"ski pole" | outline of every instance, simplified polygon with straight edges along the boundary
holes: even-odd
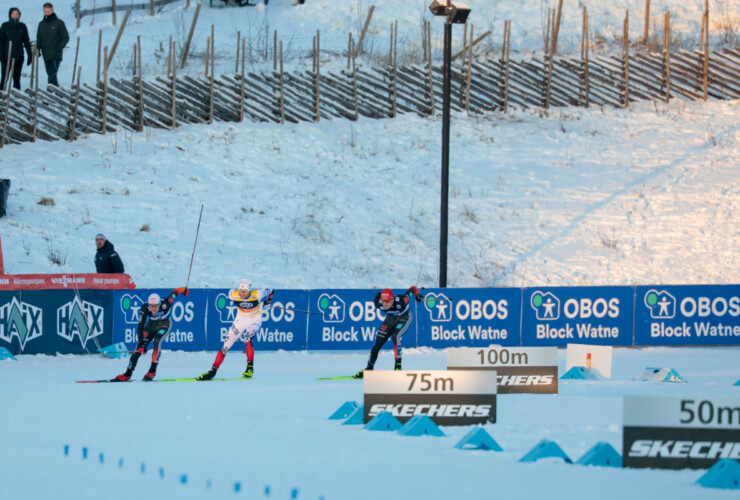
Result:
[[[188,275],[185,288],[187,289],[189,284],[189,280],[193,263],[195,249],[196,247],[199,231],[204,205],[204,203],[201,203],[201,208],[197,227],[196,232],[193,250],[191,256],[190,266],[189,268]]]
[[[313,314],[318,315],[325,316],[325,313],[308,311],[296,309],[291,309],[273,305],[271,304],[270,306],[275,309],[279,309],[287,311],[298,312],[308,314]]]

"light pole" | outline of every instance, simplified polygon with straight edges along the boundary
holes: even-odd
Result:
[[[450,0],[434,0],[429,7],[433,16],[445,16],[444,37],[443,89],[442,140],[440,232],[439,288],[447,288],[447,257],[448,235],[448,216],[450,129],[451,72],[452,24],[464,24],[471,10],[467,5],[460,3],[454,3]]]

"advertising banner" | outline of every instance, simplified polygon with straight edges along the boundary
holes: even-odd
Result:
[[[205,313],[208,290],[202,289],[190,289],[188,297],[182,294],[175,297],[170,318],[171,322],[170,332],[164,337],[161,345],[163,349],[174,350],[197,351],[206,349],[205,334],[206,317]],[[141,308],[146,303],[150,293],[158,293],[163,300],[171,293],[173,289],[139,289],[128,291],[117,291],[113,293],[114,311],[114,342],[124,342],[129,349],[133,350],[137,342],[137,329],[140,318]]]
[[[623,406],[623,467],[678,469],[706,469],[721,459],[740,459],[740,397],[730,398],[698,397],[669,397],[625,396]]]
[[[418,305],[418,345],[440,348],[451,347],[484,347],[494,344],[506,346],[520,346],[521,288],[479,288],[477,289],[423,289],[424,301]]]
[[[0,347],[5,347],[13,354],[79,354],[97,351],[98,343],[101,347],[112,344],[112,316],[111,297],[114,292],[101,290],[43,290],[45,291],[0,292]]]
[[[376,331],[385,319],[385,315],[382,310],[375,307],[374,297],[381,290],[322,289],[310,291],[309,310],[320,314],[310,315],[308,332],[308,350],[369,350],[373,345]],[[402,346],[414,348],[417,344],[417,303],[412,298],[410,308],[412,324],[402,337]],[[400,294],[407,290],[395,289],[393,293]]]
[[[644,286],[636,287],[635,312],[635,344],[640,345],[719,345],[740,344],[740,285],[701,285],[699,286]]]
[[[4,275],[0,272],[0,290],[31,290],[54,289],[75,289],[79,290],[88,289],[134,289],[135,285],[131,276],[124,274],[99,274],[93,273],[71,274],[20,274]]]
[[[262,312],[262,324],[256,335],[252,340],[253,347],[258,350],[306,350],[306,334],[308,323],[308,302],[309,292],[305,290],[281,290],[275,290],[271,308]],[[205,350],[220,350],[225,340],[229,329],[237,314],[236,306],[228,298],[228,289],[208,290],[207,308],[208,321]],[[232,346],[232,350],[244,350],[244,343],[240,340]]]
[[[633,345],[633,333],[634,287],[540,287],[538,288],[524,288],[523,294],[521,339],[524,346],[553,346],[564,347],[569,343],[622,346]]]

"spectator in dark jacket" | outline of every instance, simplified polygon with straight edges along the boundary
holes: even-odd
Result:
[[[96,273],[105,273],[109,274],[116,273],[124,273],[124,266],[120,257],[114,248],[113,244],[107,240],[103,234],[97,234],[95,240],[97,251],[95,258]]]
[[[37,31],[37,47],[43,57],[48,78],[48,84],[58,86],[57,75],[62,58],[62,54],[63,50],[69,41],[69,36],[64,22],[55,15],[52,3],[45,3],[43,7],[44,14],[44,18],[39,24]]]
[[[0,27],[0,67],[2,71],[2,75],[0,75],[0,89],[5,89],[6,79],[6,75],[12,64],[13,68],[12,80],[14,88],[20,90],[20,82],[21,74],[24,58],[24,49],[28,56],[28,64],[32,64],[32,56],[30,40],[27,28],[25,24],[20,22],[21,11],[17,8],[13,7],[9,9],[9,21],[4,23]]]

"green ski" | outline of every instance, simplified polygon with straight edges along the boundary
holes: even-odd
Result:
[[[340,376],[336,377],[320,377],[316,379],[318,380],[354,380],[356,379],[352,376]]]

